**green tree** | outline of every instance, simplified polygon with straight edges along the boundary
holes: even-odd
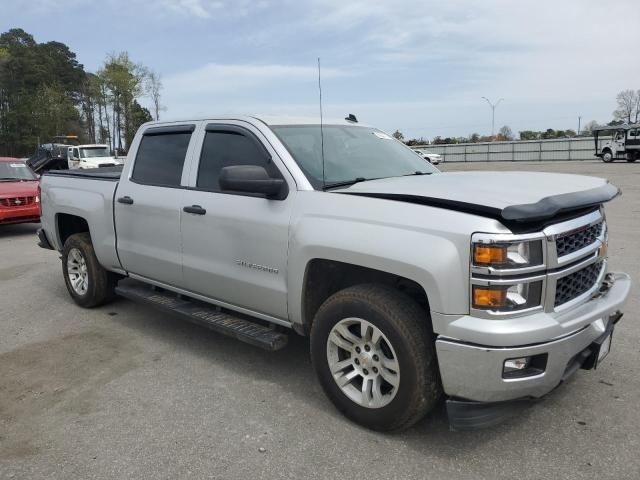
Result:
[[[74,132],[82,126],[78,108],[81,86],[84,73],[82,66],[77,62],[76,57],[64,44],[57,42],[38,44],[33,37],[22,29],[13,29],[0,34],[0,154],[20,156],[31,154],[37,145],[38,140],[44,141],[57,134]]]
[[[510,127],[506,125],[499,129],[497,140],[500,141],[509,141],[514,139],[514,136],[512,131]]]

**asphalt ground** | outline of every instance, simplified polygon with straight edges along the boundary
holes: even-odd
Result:
[[[124,299],[91,311],[79,308],[70,299],[63,282],[58,254],[36,247],[36,225],[0,226],[0,478],[34,479],[107,478],[153,479],[194,478],[245,479],[279,478],[310,479],[384,478],[389,479],[640,479],[640,402],[638,296],[636,287],[614,336],[612,351],[597,371],[582,371],[540,403],[498,427],[475,432],[450,432],[442,406],[409,431],[386,435],[369,431],[345,420],[324,396],[311,368],[307,339],[293,336],[287,349],[271,354]],[[442,170],[532,170],[586,174],[607,177],[625,193],[607,207],[610,232],[610,269],[629,272],[637,286],[640,282],[640,164],[591,162],[443,164]]]

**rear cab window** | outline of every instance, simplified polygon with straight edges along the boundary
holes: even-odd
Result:
[[[137,151],[132,173],[131,180],[136,183],[147,185],[175,187],[180,186],[188,148],[195,125],[179,125],[177,126],[153,127],[148,129],[144,132]]]

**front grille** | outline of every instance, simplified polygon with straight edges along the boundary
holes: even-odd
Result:
[[[577,251],[594,243],[599,236],[601,235],[603,227],[603,223],[601,222],[576,232],[569,233],[558,237],[556,241],[557,254],[558,258]]]
[[[597,262],[569,275],[568,275],[557,280],[554,306],[558,306],[568,302],[578,297],[586,292],[595,285],[603,266],[602,262]]]
[[[33,204],[34,202],[34,197],[15,197],[13,198],[6,198],[0,199],[0,206],[7,207],[21,207]]]

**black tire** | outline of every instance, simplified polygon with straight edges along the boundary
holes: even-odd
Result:
[[[79,305],[86,308],[91,308],[99,306],[111,301],[114,297],[114,290],[117,280],[117,276],[103,268],[98,261],[94,251],[89,233],[80,233],[69,236],[64,245],[62,256],[62,264],[63,274],[68,291],[75,302]],[[71,280],[68,273],[68,264],[69,254],[73,249],[77,249],[84,259],[88,278],[86,290],[84,293],[78,293],[71,284]]]
[[[627,162],[631,163],[635,162],[638,158],[638,154],[634,152],[635,153],[628,154],[627,158]]]
[[[436,406],[442,392],[438,371],[433,335],[431,331],[428,313],[409,297],[398,291],[384,285],[357,285],[338,292],[324,302],[315,316],[311,331],[311,357],[313,365],[322,387],[329,398],[343,414],[360,425],[379,431],[396,431],[406,429],[421,419]],[[376,327],[386,336],[396,353],[399,366],[400,382],[394,397],[388,404],[379,408],[371,408],[363,406],[350,399],[337,384],[330,370],[327,349],[327,342],[332,329],[339,321],[351,317],[365,319]]]
[[[614,158],[611,151],[607,149],[608,150],[603,151],[603,155],[602,158],[603,162],[608,163],[609,163],[613,162]],[[607,160],[606,156],[609,155],[608,159]]]

